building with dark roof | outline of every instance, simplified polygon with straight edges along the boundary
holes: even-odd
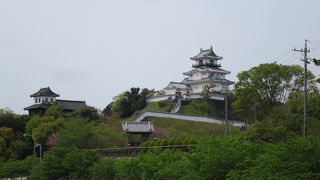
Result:
[[[23,109],[28,111],[30,116],[31,115],[36,115],[34,114],[44,115],[46,111],[49,107],[55,103],[59,104],[62,108],[63,108],[64,112],[70,112],[74,111],[78,109],[83,109],[88,108],[92,110],[93,111],[97,111],[92,107],[87,105],[85,101],[65,100],[55,99],[61,95],[55,93],[48,87],[45,88],[42,88],[37,92],[29,96],[34,98],[34,104]]]

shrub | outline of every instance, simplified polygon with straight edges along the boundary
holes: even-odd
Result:
[[[92,179],[100,180],[101,179],[111,179],[109,180],[115,179],[115,174],[114,165],[115,161],[111,159],[100,159],[100,160],[93,164],[93,165],[90,169],[90,175]]]

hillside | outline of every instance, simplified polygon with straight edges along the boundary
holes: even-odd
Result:
[[[168,118],[148,117],[145,119],[148,121],[152,121],[155,127],[155,136],[159,138],[164,138],[166,139],[174,137],[185,136],[198,136],[203,137],[201,136],[216,135],[221,135],[225,133],[225,126],[222,124],[216,124],[201,122],[196,122],[180,120]],[[239,128],[229,126],[229,130],[232,134],[233,133],[239,132]]]
[[[180,109],[178,113],[189,115],[202,115],[216,117],[222,119],[224,119],[224,101],[210,100],[209,99],[206,103],[201,99],[193,99],[189,101],[183,101]],[[146,111],[154,111],[165,112],[169,112],[171,105],[172,107],[172,102],[166,101],[162,101],[158,102],[149,102],[146,107],[141,110],[138,111],[133,115],[126,120],[133,120],[136,116],[138,114],[141,112]],[[236,119],[232,112],[232,110],[231,103],[228,104],[229,112],[229,119],[233,119],[234,120]]]
[[[224,134],[225,128],[223,124],[216,124],[201,122],[196,122],[180,120],[168,118],[152,117],[147,117],[144,121],[153,121],[155,128],[155,136],[159,138],[167,138],[190,135],[199,136],[215,135]],[[224,102],[211,100],[205,103],[200,99],[194,99],[189,101],[184,101],[178,113],[182,114],[191,115],[200,115],[216,117],[220,119],[224,119]],[[161,102],[149,102],[146,107],[141,110],[137,111],[135,114],[128,118],[122,121],[131,121],[135,119],[140,112],[149,111],[169,112],[172,102],[166,101]],[[236,128],[231,126],[229,128],[230,132],[238,132],[240,128]]]

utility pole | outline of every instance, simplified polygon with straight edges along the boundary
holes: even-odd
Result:
[[[228,88],[227,81],[225,81],[225,133],[228,134]]]
[[[307,104],[307,63],[309,63],[308,60],[307,53],[311,52],[309,51],[311,50],[307,48],[307,44],[308,40],[306,38],[305,41],[305,45],[304,49],[302,49],[298,50],[294,48],[294,51],[297,51],[303,53],[304,60],[303,58],[304,64],[304,108],[303,125],[303,135],[305,138],[306,134],[306,124],[307,116],[306,118]]]

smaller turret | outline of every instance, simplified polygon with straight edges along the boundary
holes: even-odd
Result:
[[[210,49],[203,50],[201,47],[199,54],[195,56],[190,58],[192,60],[196,61],[196,64],[193,64],[192,67],[195,68],[211,67],[213,68],[217,67],[221,67],[221,64],[218,64],[217,61],[222,59],[222,57],[216,55],[213,51],[212,47],[212,45]]]
[[[50,90],[50,87],[46,87],[48,88],[42,88],[37,92],[31,95],[30,97],[34,97],[35,103],[36,104],[41,104],[43,103],[48,104],[52,104],[56,101],[56,97],[59,97],[59,94],[57,94]]]

